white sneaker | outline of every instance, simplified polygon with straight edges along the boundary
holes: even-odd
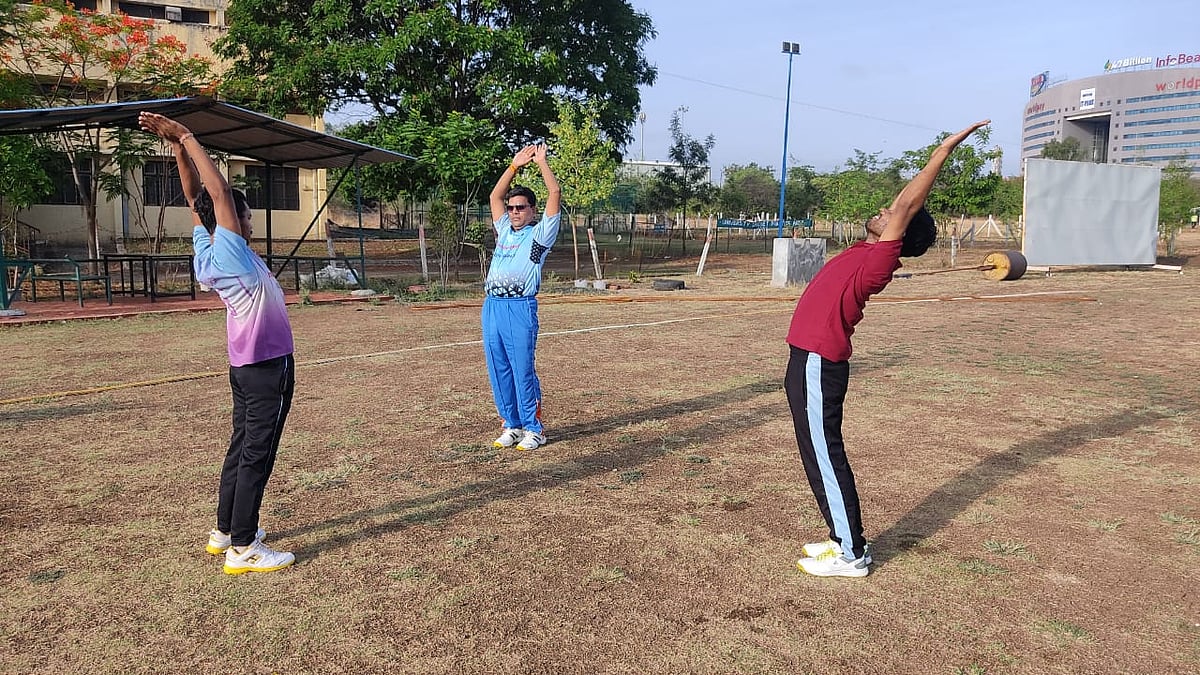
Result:
[[[523,439],[516,447],[520,450],[527,451],[533,450],[547,443],[547,438],[542,434],[525,430]]]
[[[805,556],[811,558],[818,558],[832,550],[838,556],[842,556],[843,552],[839,544],[831,540],[827,540],[823,542],[811,543],[803,545],[802,550]],[[873,563],[868,544],[865,548],[863,557],[868,565]]]
[[[206,546],[206,550],[209,554],[216,555],[223,554],[231,545],[231,534],[221,532],[217,529],[212,529],[209,534],[209,538]],[[258,528],[255,535],[255,541],[261,541],[265,539],[266,533],[262,528]]]
[[[260,540],[257,540],[238,554],[232,546],[225,551],[224,573],[232,575],[236,575],[251,572],[272,572],[288,567],[296,561],[292,553],[273,550]]]
[[[868,575],[870,570],[870,564],[865,557],[854,560],[848,560],[832,550],[816,558],[803,558],[797,561],[797,566],[800,570],[812,575],[824,577],[863,577]]]
[[[505,428],[500,436],[493,442],[493,446],[497,448],[508,448],[513,446],[523,439],[524,435],[523,430],[516,428]]]

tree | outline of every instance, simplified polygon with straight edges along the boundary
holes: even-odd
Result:
[[[123,14],[97,14],[88,9],[77,10],[69,3],[53,0],[44,3],[15,6],[10,12],[6,31],[9,50],[0,49],[9,77],[24,83],[38,82],[40,86],[25,88],[24,103],[38,107],[109,103],[117,99],[119,83],[150,97],[170,96],[212,90],[216,85],[209,59],[187,54],[186,45],[173,36],[156,36],[154,20],[136,19]],[[46,144],[64,155],[80,196],[87,223],[89,258],[99,256],[96,208],[104,175],[114,175],[112,148],[123,141],[115,132],[99,129],[56,133]],[[87,180],[87,168],[96,178]]]
[[[561,98],[558,103],[558,121],[550,126],[550,143],[548,161],[561,189],[571,231],[576,277],[579,273],[579,265],[577,235],[571,212],[591,208],[609,199],[615,190],[617,165],[615,143],[604,137],[599,125],[600,106],[594,101],[578,104]],[[533,188],[540,201],[544,203],[548,193],[536,165],[530,164],[525,166],[521,182]]]
[[[1079,139],[1069,137],[1062,140],[1054,139],[1046,143],[1043,147],[1039,156],[1042,158],[1071,161],[1088,161],[1087,152],[1082,148]]]
[[[745,166],[735,164],[725,167],[723,185],[719,193],[718,204],[728,214],[735,215],[777,211],[780,186],[770,169],[762,167],[753,162]]]
[[[785,196],[785,212],[801,217],[807,217],[820,208],[823,203],[824,196],[816,181],[818,175],[813,167],[805,165],[789,168],[787,176],[787,188]]]
[[[1160,185],[1159,220],[1158,230],[1160,239],[1166,243],[1167,255],[1175,255],[1175,237],[1188,220],[1192,209],[1200,204],[1200,186],[1191,176],[1190,168],[1183,159],[1173,160],[1162,171],[1162,177]]]
[[[991,130],[983,127],[973,135],[970,143],[964,143],[955,148],[936,177],[933,187],[926,201],[927,209],[934,215],[956,215],[964,214],[981,215],[987,211],[993,200],[997,187],[1002,181],[1000,176],[987,170],[993,161],[1000,157],[1001,152],[998,148],[986,149]],[[905,152],[902,159],[906,171],[914,174],[926,164],[934,151],[950,133],[942,133],[929,145],[922,149]]]
[[[598,123],[605,135],[620,147],[629,142],[640,100],[639,86],[653,84],[657,72],[644,58],[643,47],[655,34],[649,16],[634,9],[628,0],[592,0],[583,3],[552,0],[352,0],[333,3],[317,0],[278,3],[274,0],[238,0],[227,8],[228,32],[214,46],[219,54],[233,62],[226,92],[232,97],[275,112],[298,109],[317,115],[346,104],[366,105],[378,115],[439,125],[453,112],[491,122],[497,133],[517,147],[534,139],[546,137],[555,118],[555,97],[599,101]]]
[[[348,127],[345,131],[348,137],[416,156],[417,162],[403,162],[366,167],[360,170],[360,182],[365,196],[387,201],[393,201],[405,198],[422,200],[437,195],[437,199],[459,205],[460,220],[455,243],[466,241],[467,220],[470,209],[480,191],[497,173],[505,148],[490,121],[477,119],[461,113],[451,113],[439,124],[432,124],[416,118],[401,119],[395,116],[380,116],[368,123]],[[353,200],[354,183],[343,182],[344,196]],[[459,251],[456,245],[454,257],[457,261]]]
[[[53,188],[52,178],[45,172],[46,152],[30,138],[22,136],[0,137],[0,238],[4,237],[10,229],[15,243],[19,235],[16,225],[16,213],[49,194]],[[0,251],[13,251],[0,242]]]
[[[683,254],[686,255],[686,237],[687,217],[689,210],[711,200],[716,191],[710,182],[708,162],[709,154],[716,143],[712,134],[700,141],[684,132],[682,125],[682,113],[687,109],[679,108],[672,114],[670,129],[673,141],[668,151],[668,157],[674,165],[662,169],[656,177],[651,201],[661,207],[681,209],[685,233],[683,239]],[[672,233],[668,231],[667,247]]]
[[[458,224],[459,220],[453,205],[440,195],[436,195],[430,203],[429,212],[429,222],[430,236],[437,258],[441,288],[445,290],[448,282],[449,260],[457,247],[458,237]]]
[[[996,185],[988,211],[1005,221],[1016,221],[1023,212],[1023,201],[1024,179],[1020,177],[1009,177],[1001,180]]]
[[[834,223],[835,227],[863,223],[881,208],[889,205],[904,184],[902,172],[903,164],[900,160],[881,160],[878,152],[869,154],[857,149],[853,157],[847,160],[845,168],[832,173],[813,177],[813,184],[824,197],[818,213]],[[843,239],[849,239],[849,234],[844,234]]]

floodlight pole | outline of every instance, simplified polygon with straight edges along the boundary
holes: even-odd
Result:
[[[778,237],[783,238],[786,183],[786,172],[790,107],[790,93],[792,74],[792,62],[793,56],[800,53],[800,44],[786,41],[782,44],[782,52],[788,54],[788,66],[787,89],[785,101],[785,114],[783,144],[783,153],[781,165],[780,193],[778,215]]]

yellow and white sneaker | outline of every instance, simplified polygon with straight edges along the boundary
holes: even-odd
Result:
[[[524,433],[522,429],[514,428],[505,428],[499,437],[493,442],[493,446],[497,448],[508,448],[513,446],[523,439]]]
[[[216,555],[222,555],[231,545],[231,534],[220,532],[217,528],[210,531],[208,541],[206,545],[206,550],[209,554]],[[265,539],[266,533],[262,528],[258,528],[255,535],[255,541],[260,541]]]
[[[530,451],[546,444],[547,439],[543,434],[529,431],[525,431],[522,440],[517,446],[518,449],[524,451]]]
[[[237,575],[252,572],[271,572],[283,569],[292,565],[295,561],[295,556],[289,552],[276,551],[267,546],[261,540],[257,540],[239,552],[232,546],[225,551],[224,573],[232,575]]]
[[[803,558],[797,561],[797,567],[802,571],[815,576],[828,577],[863,577],[868,575],[870,571],[870,563],[866,556],[853,560],[848,560],[835,550],[831,549],[815,558]]]
[[[810,543],[806,544],[801,548],[806,558],[818,558],[826,554],[830,551],[834,551],[837,556],[843,555],[843,551],[838,543],[831,540],[827,540],[823,542]],[[873,563],[870,553],[869,544],[865,549],[863,557],[868,565]]]

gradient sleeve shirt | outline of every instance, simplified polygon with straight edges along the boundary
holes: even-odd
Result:
[[[485,282],[485,293],[495,297],[532,297],[536,295],[540,287],[542,269],[547,255],[556,240],[562,213],[551,216],[543,216],[538,223],[515,230],[507,213],[494,223],[497,234],[497,243]]]
[[[217,227],[211,236],[203,226],[196,226],[193,231],[194,265],[197,280],[216,291],[227,308],[227,334],[229,359],[232,366],[243,366],[291,354],[295,348],[282,290],[272,273],[241,236],[222,227]]]
[[[901,267],[899,260],[902,240],[856,243],[828,261],[808,285],[797,304],[791,323],[787,339],[790,345],[815,353],[831,361],[847,361],[852,353],[851,337],[856,325],[863,319],[863,311],[869,297],[882,291],[892,279],[895,271]]]

